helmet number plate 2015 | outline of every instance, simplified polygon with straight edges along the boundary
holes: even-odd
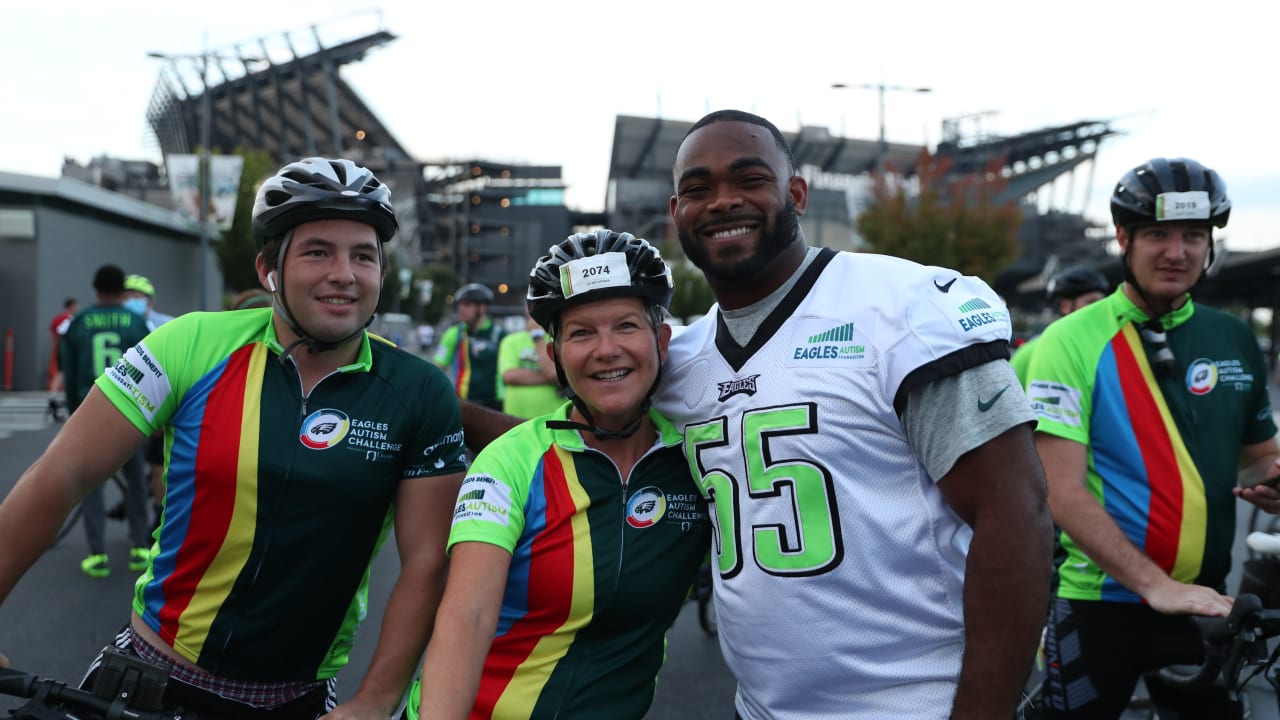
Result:
[[[1159,194],[1156,199],[1155,212],[1155,221],[1206,220],[1210,218],[1211,205],[1208,192],[1199,190],[1182,192],[1168,192]]]
[[[625,253],[610,252],[602,254],[579,258],[568,262],[561,266],[560,271],[561,287],[565,300],[590,291],[613,287],[629,287],[632,282]]]

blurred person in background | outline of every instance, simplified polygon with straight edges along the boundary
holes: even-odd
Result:
[[[148,330],[153,330],[171,320],[173,316],[154,310],[155,287],[146,276],[131,274],[126,277],[125,285],[124,306],[142,315],[146,320]]]
[[[527,419],[552,412],[565,401],[560,391],[555,365],[546,351],[548,339],[542,327],[526,311],[526,329],[506,335],[500,343],[498,357],[498,371],[504,385],[503,413],[517,417]]]
[[[452,379],[458,397],[495,410],[501,410],[504,387],[497,368],[498,349],[505,332],[493,321],[487,312],[495,297],[488,287],[478,283],[469,283],[457,289],[454,298],[459,320],[442,332],[433,361]]]

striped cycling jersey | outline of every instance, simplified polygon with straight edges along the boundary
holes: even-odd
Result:
[[[258,681],[326,680],[345,665],[359,624],[365,616],[369,567],[389,528],[398,485],[403,479],[462,472],[462,435],[457,401],[443,373],[428,363],[366,334],[355,362],[324,377],[305,398],[292,360],[282,362],[269,308],[229,312],[187,314],[160,327],[98,380],[98,386],[143,434],[165,429],[165,508],[151,562],[135,586],[134,610],[164,641],[200,668],[230,678]]]
[[[1037,430],[1088,445],[1087,486],[1128,538],[1174,579],[1223,589],[1235,532],[1235,487],[1242,447],[1269,439],[1276,431],[1265,386],[1266,370],[1258,345],[1247,325],[1229,315],[1189,301],[1162,319],[1176,369],[1162,374],[1153,367],[1137,324],[1149,320],[1119,289],[1110,296],[1053,323],[1041,337],[1028,370],[1028,394],[1040,420]],[[1058,569],[1058,596],[1071,599],[1140,602],[1140,597],[1103,572],[1064,532],[1061,540],[1068,556]]]
[[[504,335],[502,329],[487,317],[472,331],[466,323],[458,323],[449,327],[443,333],[433,361],[452,379],[458,397],[475,401],[498,400],[503,398],[505,388],[498,371],[498,356],[500,343]]]
[[[565,417],[567,404],[555,413],[525,422],[487,447],[476,459],[460,491],[449,544],[472,541],[494,544],[513,553],[495,637],[486,656],[477,698],[470,717],[513,719],[642,718],[652,701],[656,677],[665,657],[665,633],[676,619],[709,546],[710,526],[704,502],[694,485],[680,448],[681,438],[667,419],[649,412],[661,435],[653,448],[637,462],[625,484],[609,457],[585,445],[578,431],[546,428],[545,420]],[[416,718],[421,685],[415,682],[408,705],[411,718]]]

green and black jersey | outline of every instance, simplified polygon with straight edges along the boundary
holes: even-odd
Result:
[[[443,373],[422,359],[365,335],[355,362],[322,379],[305,397],[293,362],[281,359],[269,309],[187,314],[161,326],[98,380],[98,385],[143,434],[165,430],[165,510],[152,563],[136,584],[133,608],[153,630],[183,656],[204,669],[226,677],[259,681],[329,679],[346,664],[358,626],[365,616],[369,566],[391,523],[393,502],[401,482],[433,482],[431,477],[463,471],[459,404]]]

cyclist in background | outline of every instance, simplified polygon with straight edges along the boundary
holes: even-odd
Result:
[[[526,329],[506,335],[499,344],[498,371],[504,386],[503,413],[525,419],[536,417],[553,411],[563,404],[564,398],[560,393],[555,366],[546,351],[548,342],[544,329],[526,312]]]
[[[93,284],[96,294],[96,303],[73,318],[62,336],[60,364],[64,372],[68,413],[73,413],[81,406],[99,376],[118,362],[124,353],[148,333],[143,317],[124,308],[125,274],[118,266],[104,264],[95,273]],[[118,463],[125,478],[124,510],[131,545],[128,567],[133,573],[146,568],[153,526],[148,513],[150,492],[147,485],[144,454],[136,454]],[[104,505],[102,486],[98,484],[81,499],[83,523],[90,554],[81,562],[81,570],[92,578],[104,578],[110,575],[109,557],[106,552],[105,527],[107,511]]]
[[[454,295],[459,321],[443,331],[433,360],[453,381],[458,397],[474,402],[491,409],[501,409],[504,388],[497,367],[499,346],[504,334],[501,328],[487,315],[494,298],[492,291],[480,283],[471,283],[460,287]]]
[[[524,423],[499,438],[478,455],[462,487],[450,535],[450,576],[421,678],[410,695],[408,717],[532,719],[571,718],[641,719],[653,700],[656,677],[665,657],[665,634],[679,614],[707,548],[711,530],[705,504],[691,478],[676,427],[650,407],[672,332],[662,319],[673,293],[671,270],[650,243],[629,234],[604,230],[570,236],[538,261],[531,274],[527,298],[528,312],[553,340],[543,347],[573,403]]]
[[[148,567],[136,584],[131,617],[114,645],[169,670],[165,701],[202,716],[298,720],[388,717],[397,708],[424,649],[445,580],[444,544],[463,469],[458,402],[446,378],[431,364],[368,335],[385,276],[384,247],[398,229],[389,192],[368,170],[345,159],[310,158],[288,164],[260,186],[251,221],[261,249],[255,261],[259,281],[274,294],[273,307],[216,313],[189,313],[165,324],[130,350],[102,377],[41,458],[23,475],[0,509],[0,600],[48,545],[75,499],[97,486],[157,428],[165,429],[166,493],[163,519]],[[370,666],[353,699],[336,708],[335,677],[347,663],[366,609],[370,563],[393,526],[402,569],[387,603],[383,627]]]
[[[1080,266],[1074,266],[1063,269],[1052,276],[1046,286],[1046,295],[1060,318],[1105,297],[1111,289],[1104,275],[1093,269]],[[1026,372],[1031,360],[1031,352],[1039,337],[1026,342],[1014,352],[1010,362],[1024,388],[1027,382]]]
[[[1193,160],[1156,158],[1127,172],[1117,184],[1110,205],[1124,268],[1124,282],[1110,296],[1051,324],[1042,336],[1029,367],[1028,393],[1039,417],[1037,444],[1049,482],[1051,508],[1068,558],[1058,567],[1045,644],[1049,667],[1044,692],[1050,718],[1114,718],[1120,715],[1141,673],[1165,665],[1198,662],[1203,644],[1190,615],[1227,615],[1233,600],[1224,594],[1235,530],[1236,496],[1274,513],[1280,506],[1276,488],[1278,447],[1266,387],[1266,367],[1252,332],[1241,320],[1194,302],[1189,293],[1213,262],[1213,228],[1227,225],[1231,204],[1219,174]],[[1152,702],[1179,717],[1230,718],[1240,711],[1219,687],[1190,696],[1148,679]]]
[[[126,277],[125,288],[126,288],[124,305],[135,312],[142,315],[146,319],[148,330],[154,330],[175,317],[155,310],[154,305],[155,289],[153,283],[146,277],[135,274],[131,274]]]

